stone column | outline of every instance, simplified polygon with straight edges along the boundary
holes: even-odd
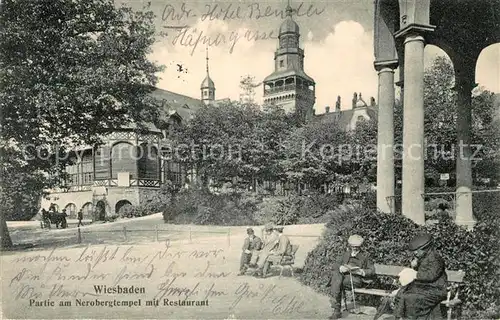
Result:
[[[471,191],[472,187],[472,164],[471,158],[472,154],[471,149],[471,125],[472,119],[471,110],[472,90],[474,86],[474,73],[475,62],[471,61],[465,62],[458,62],[456,66],[455,87],[457,91],[457,132],[456,185],[456,224],[463,225],[472,228],[475,223],[472,210],[472,195]]]
[[[402,214],[421,225],[425,224],[424,201],[423,195],[424,191],[424,157],[425,153],[424,144],[424,107],[423,103],[424,93],[424,49],[425,45],[423,36],[414,33],[410,33],[405,36],[404,47],[404,58],[405,62],[404,79],[404,99],[403,146],[402,191]]]
[[[395,208],[394,167],[394,127],[393,114],[395,93],[394,82],[394,71],[397,67],[398,63],[397,61],[379,62],[375,62],[375,68],[378,72],[378,125],[377,148],[377,208],[381,211],[387,213],[394,213]]]

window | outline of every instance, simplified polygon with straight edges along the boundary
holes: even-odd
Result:
[[[80,168],[80,184],[83,185],[88,185],[92,184],[94,179],[93,174],[93,165],[92,154],[87,154],[82,157]]]
[[[109,178],[110,160],[110,152],[109,147],[105,146],[104,146],[95,150],[94,157],[95,157],[94,161],[95,171],[95,179],[98,180],[102,180],[107,179]]]
[[[173,184],[177,186],[181,186],[182,182],[182,178],[183,172],[181,165],[177,162],[168,161],[165,165],[166,166],[165,175],[165,181],[170,180]]]
[[[66,184],[66,186],[73,186],[78,185],[78,165],[76,164],[69,164],[68,166],[67,164],[65,170],[67,175],[65,180]]]
[[[119,172],[129,172],[132,179],[137,178],[137,161],[136,163],[137,155],[137,150],[134,146],[129,143],[125,142],[119,142],[112,147],[112,161],[111,165],[112,171],[112,178],[115,179],[117,178]]]
[[[158,161],[158,154],[157,149],[153,146],[146,144],[142,144],[140,147],[143,151],[138,153],[142,154],[142,155],[138,162],[139,177],[142,179],[153,180],[158,180],[158,173],[159,168]]]
[[[284,66],[284,60],[280,60],[280,68],[283,68]]]
[[[208,92],[206,89],[203,94],[204,97],[207,97],[208,96]]]

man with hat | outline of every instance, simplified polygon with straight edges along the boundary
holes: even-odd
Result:
[[[292,252],[291,244],[289,238],[283,234],[284,227],[273,227],[273,233],[275,240],[277,237],[277,243],[271,250],[266,258],[261,260],[258,266],[262,276],[265,277],[268,271],[271,264],[280,263],[281,259],[286,256],[290,256]]]
[[[251,259],[250,260],[250,266],[257,268],[257,260],[258,262],[260,256],[264,250],[269,251],[276,245],[276,237],[273,232],[274,227],[271,223],[267,223],[264,227],[264,231],[262,235],[262,248],[260,252],[254,255],[253,254]]]
[[[359,235],[351,235],[348,239],[349,248],[340,258],[337,263],[338,266],[338,270],[334,272],[330,280],[331,290],[331,304],[333,311],[333,313],[330,319],[338,319],[342,317],[341,310],[341,303],[342,293],[346,290],[351,290],[353,285],[355,287],[361,287],[366,283],[370,282],[369,278],[375,276],[375,270],[373,262],[368,253],[362,251],[361,249],[364,239]]]
[[[445,263],[443,259],[432,246],[432,237],[426,233],[413,238],[409,245],[409,249],[413,252],[414,259],[411,262],[411,267],[416,270],[416,275],[414,280],[407,285],[401,288],[395,298],[395,308],[394,313],[397,318],[422,319],[429,319],[433,310],[447,297],[447,275],[445,269]]]
[[[261,239],[254,234],[254,230],[251,228],[247,228],[247,234],[248,236],[245,240],[242,249],[242,253],[240,263],[240,271],[239,275],[243,275],[248,267],[253,256],[258,256],[259,252],[262,247],[262,243]]]

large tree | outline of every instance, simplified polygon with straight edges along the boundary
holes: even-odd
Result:
[[[351,175],[355,169],[353,166],[356,155],[357,149],[355,144],[353,144],[352,133],[346,131],[340,128],[337,121],[333,120],[328,120],[324,121],[314,121],[296,129],[288,138],[285,142],[285,146],[286,158],[281,162],[288,180],[297,183],[305,183],[315,188],[319,188],[323,183],[333,183],[337,182],[342,183],[347,180],[351,181]]]
[[[262,110],[257,106],[253,104],[233,102],[226,102],[216,106],[212,105],[205,106],[199,110],[186,126],[181,127],[172,135],[172,155],[189,168],[195,169],[201,181],[204,181],[206,188],[209,179],[218,184],[236,179],[250,186],[255,179],[268,180],[278,180],[281,174],[279,160],[283,156],[281,143],[291,128],[291,117],[285,114],[283,110],[276,107],[267,107]]]
[[[39,194],[44,187],[50,187],[53,180],[49,180],[47,174],[64,163],[55,157],[75,145],[99,143],[101,136],[110,129],[126,126],[133,122],[141,129],[141,124],[154,118],[157,114],[155,104],[149,94],[157,80],[155,74],[162,69],[146,58],[154,41],[154,14],[148,10],[134,11],[127,7],[116,8],[112,0],[6,0],[1,3],[0,15],[0,89],[2,156],[2,198],[15,197],[14,201],[2,202],[2,213],[9,212],[10,216],[21,203],[26,207],[38,205],[23,199],[23,188],[30,189],[30,194]],[[2,246],[12,245],[7,230],[4,214],[1,214],[1,228]],[[40,157],[44,152],[53,156]]]

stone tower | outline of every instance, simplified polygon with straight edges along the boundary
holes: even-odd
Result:
[[[315,81],[304,72],[304,50],[300,48],[299,43],[300,36],[298,24],[293,20],[292,16],[293,10],[288,2],[286,10],[286,17],[279,29],[278,44],[278,48],[275,52],[274,58],[275,62],[275,69],[273,73],[264,79],[264,104],[274,104],[282,107],[285,111],[296,114],[299,121],[303,123],[312,117],[315,100]]]
[[[215,85],[212,79],[210,78],[209,73],[209,67],[208,46],[206,49],[206,76],[202,83],[200,88],[201,92],[201,98],[202,102],[206,105],[213,103],[215,100]]]

